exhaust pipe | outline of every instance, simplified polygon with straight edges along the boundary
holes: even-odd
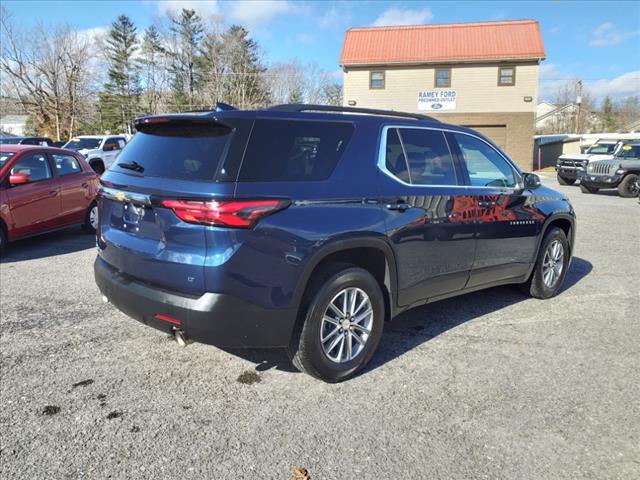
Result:
[[[193,341],[189,339],[185,336],[183,331],[178,329],[174,329],[174,337],[177,343],[180,347],[185,347],[191,343]]]

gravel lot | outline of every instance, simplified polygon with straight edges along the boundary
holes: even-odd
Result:
[[[576,187],[559,187],[548,173],[542,180],[570,195],[578,214],[577,248],[564,292],[550,301],[529,300],[510,287],[496,288],[412,310],[387,327],[372,366],[353,380],[332,386],[293,371],[281,352],[227,352],[197,343],[183,350],[164,335],[134,322],[102,302],[92,277],[93,240],[76,229],[15,243],[0,266],[1,353],[0,474],[3,478],[212,478],[289,479],[293,467],[305,467],[314,479],[512,478],[640,478],[640,206],[636,200],[619,198],[613,191],[587,196]]]

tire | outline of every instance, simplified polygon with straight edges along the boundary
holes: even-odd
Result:
[[[573,185],[576,181],[576,179],[574,179],[563,177],[558,174],[557,175],[557,179],[559,184],[562,185],[568,185],[566,186]]]
[[[631,173],[626,175],[617,187],[618,193],[621,197],[628,198],[633,198],[639,195],[637,184],[639,178],[638,174]]]
[[[587,193],[594,194],[598,193],[599,189],[600,188],[590,187],[581,183],[580,186],[582,193]]]
[[[90,166],[98,175],[102,175],[103,174],[105,170],[104,163],[100,160],[96,160],[91,162],[90,161]]]
[[[86,234],[95,234],[98,222],[98,210],[97,203],[94,201],[90,206],[87,211],[84,222],[82,227]],[[93,216],[95,213],[95,217]]]
[[[569,244],[564,231],[556,227],[552,227],[544,236],[537,256],[535,265],[531,275],[528,281],[520,285],[521,290],[526,294],[532,297],[540,299],[547,299],[556,296],[561,289],[569,266],[570,251]],[[547,274],[549,270],[545,266],[549,260],[553,260],[556,264],[560,263],[561,269],[550,267],[553,272],[555,280],[548,283],[549,278]],[[553,253],[555,245],[559,245],[561,249],[562,259],[558,262],[558,258]]]
[[[367,270],[343,263],[331,265],[317,276],[307,290],[310,294],[306,300],[300,313],[304,316],[298,324],[288,349],[288,353],[295,367],[299,370],[326,382],[333,383],[341,381],[353,376],[367,364],[377,349],[383,331],[385,315],[385,305],[382,290],[376,280]],[[356,307],[352,308],[349,300],[347,310],[355,311],[353,323],[339,315],[329,304],[342,304],[346,294],[349,299],[356,295]],[[348,331],[340,330],[349,324],[358,326],[350,326]],[[321,331],[326,337],[325,343],[321,339]],[[362,346],[356,339],[365,340]],[[364,315],[370,308],[371,314]],[[344,307],[337,309],[344,313]],[[351,340],[351,349],[347,346]],[[349,360],[349,351],[353,356]],[[329,322],[327,317],[334,321]]]

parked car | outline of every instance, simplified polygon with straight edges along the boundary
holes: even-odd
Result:
[[[0,138],[0,144],[9,144],[30,145],[51,146],[55,146],[55,142],[47,137],[37,137],[33,136],[31,137],[4,137]]]
[[[145,117],[136,120],[137,133],[111,168],[102,176],[99,202],[98,255],[95,262],[95,278],[105,300],[147,325],[174,335],[180,344],[192,340],[224,347],[286,347],[296,367],[330,383],[346,379],[364,367],[374,354],[383,332],[383,322],[412,307],[492,286],[515,283],[534,298],[551,298],[560,291],[573,252],[575,212],[565,196],[541,185],[538,176],[523,172],[493,143],[475,130],[441,123],[421,115],[343,107],[287,105],[259,111],[232,111]]]
[[[579,178],[579,174],[585,169],[589,162],[601,159],[607,159],[613,156],[622,143],[618,140],[599,140],[588,148],[585,153],[577,154],[567,154],[559,156],[556,164],[557,180],[560,185],[573,185]]]
[[[610,189],[617,188],[618,194],[622,197],[634,197],[638,195],[637,183],[640,176],[640,142],[635,141],[633,142],[625,142],[623,146],[618,150],[615,156],[608,160],[601,160],[594,162],[590,162],[580,179],[581,189],[583,193],[596,193],[601,189]]]
[[[94,171],[100,175],[113,164],[119,154],[128,141],[124,135],[114,135],[94,136],[86,135],[74,138],[64,145],[64,148],[77,151],[83,155]]]
[[[4,249],[7,243],[19,239],[79,224],[88,232],[94,232],[97,225],[97,205],[95,199],[98,188],[97,176],[80,155],[74,152],[56,148],[16,145],[0,145],[0,252]]]

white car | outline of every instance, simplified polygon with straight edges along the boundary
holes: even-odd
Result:
[[[94,171],[100,175],[114,163],[117,157],[128,141],[124,135],[104,135],[100,136],[86,135],[73,138],[65,144],[63,148],[77,151],[85,156],[87,163],[92,167]]]

